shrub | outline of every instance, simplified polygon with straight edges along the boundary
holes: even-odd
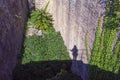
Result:
[[[53,20],[51,15],[44,10],[34,10],[33,12],[32,10],[31,17],[29,20],[34,26],[35,28],[48,32],[50,31],[49,28],[54,26],[51,25],[53,25],[52,22]]]
[[[52,30],[50,30],[52,26],[53,28],[53,24],[52,21],[53,23],[52,15],[46,11],[49,4],[50,0],[49,0],[44,8],[40,10],[37,9],[32,11],[30,15],[29,22],[31,22],[34,26],[34,28],[36,28],[46,32],[50,32]]]
[[[26,38],[24,42],[24,51],[23,56],[22,63],[27,63],[31,61],[37,61],[52,60],[68,60],[69,58],[69,56],[65,46],[64,47],[64,43],[60,34],[55,32],[54,33],[48,34],[46,34],[42,36],[35,36],[35,35],[27,37]]]
[[[106,10],[107,15],[105,16],[105,20],[103,28],[102,33],[100,33],[101,26],[98,26],[101,24],[101,20],[99,20],[98,25],[96,32],[96,37],[92,51],[92,56],[90,62],[89,61],[90,67],[90,75],[89,73],[90,80],[119,80],[120,74],[119,69],[120,71],[120,56],[119,58],[120,54],[120,40],[117,40],[117,42],[114,50],[113,47],[112,49],[114,42],[114,41],[116,38],[117,30],[116,30],[119,25],[120,20],[119,20],[117,15],[115,14],[114,14],[117,9],[118,11],[118,7],[115,6],[118,6],[118,2],[117,1],[119,0],[115,0],[110,3],[109,1],[107,7],[107,12]],[[92,66],[96,66],[98,68],[96,68]],[[110,6],[112,6],[111,10],[110,7]]]

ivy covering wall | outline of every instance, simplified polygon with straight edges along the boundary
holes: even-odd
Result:
[[[104,19],[104,25],[103,23],[102,33],[101,30],[102,19],[101,16],[98,22],[98,26],[96,32],[96,37],[92,51],[91,60],[89,62],[90,66],[89,73],[90,80],[119,80],[120,78],[120,39],[118,38],[119,32],[120,32],[118,28],[120,23],[120,1],[118,0],[109,0],[107,4],[106,13],[106,15]],[[115,47],[112,46],[114,45]]]

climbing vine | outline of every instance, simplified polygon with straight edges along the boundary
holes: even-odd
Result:
[[[120,9],[119,0],[109,0],[107,4],[106,13],[105,19],[102,31],[102,34],[100,30],[101,28],[101,20],[102,22],[101,17],[98,22],[98,26],[96,32],[96,37],[92,51],[91,59],[89,63],[90,65],[90,69],[89,74],[90,74],[89,76],[90,80],[118,80],[120,76],[119,73],[120,75],[120,41],[118,38],[115,49],[113,51],[113,45],[115,41],[116,37],[116,33],[117,35],[118,31],[117,29],[120,24],[120,17],[118,16],[120,16],[119,12],[120,14]]]

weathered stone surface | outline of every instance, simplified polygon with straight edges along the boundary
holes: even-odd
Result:
[[[29,5],[29,11],[31,11],[35,9],[35,7],[34,0],[28,0],[28,5],[29,3],[28,7]]]
[[[98,21],[99,18],[101,14],[104,16],[106,4],[107,0],[50,0],[50,3],[48,7],[48,11],[53,15],[54,22],[54,26],[56,30],[56,31],[60,31],[61,34],[65,43],[70,54],[70,57],[73,58],[73,56],[70,50],[72,49],[74,45],[76,45],[78,49],[78,53],[77,60],[79,61],[83,61],[84,64],[86,64],[88,63],[86,55],[85,40],[85,36],[88,32],[88,36],[89,46],[92,50],[93,43],[95,38],[95,34]],[[72,67],[73,72],[74,72],[79,75],[84,79],[82,80],[87,80],[84,75],[87,75],[87,67],[83,67],[83,65],[80,70],[79,67],[79,66],[75,67]],[[48,0],[36,0],[35,3],[36,8],[41,9],[43,7],[44,7]],[[78,63],[74,63],[77,65],[79,64]],[[81,72],[82,74],[78,73]],[[90,52],[89,55],[90,57]],[[78,70],[80,71],[77,71]]]
[[[63,38],[66,46],[67,46],[69,52],[71,53],[70,51],[73,47],[75,44],[79,50],[80,57],[82,53],[84,55],[86,51],[82,51],[85,50],[85,37],[86,33],[88,33],[89,39],[89,45],[91,49],[94,41],[95,33],[98,21],[99,18],[102,13],[104,15],[106,4],[106,2],[107,0],[75,0],[50,0],[50,3],[48,7],[48,11],[53,15],[54,22],[54,26],[56,30],[61,32]],[[48,1],[49,0],[36,0],[35,4],[36,8],[40,9],[44,7]],[[87,62],[84,58],[83,61],[84,63],[88,63]],[[80,60],[79,56],[78,55],[78,60]],[[71,57],[72,59],[72,54]]]
[[[34,28],[32,27],[30,27],[27,31],[26,36],[30,36],[34,35],[41,36],[42,35],[42,31]]]
[[[14,68],[17,61],[17,54],[21,53],[20,52],[22,39],[23,37],[24,26],[26,21],[27,9],[28,9],[27,6],[27,0],[0,0],[0,80],[12,80],[12,72]]]

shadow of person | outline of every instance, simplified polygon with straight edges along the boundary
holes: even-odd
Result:
[[[78,55],[78,50],[75,44],[73,48],[71,51],[73,56],[73,60],[76,60]]]
[[[72,72],[77,75],[81,77],[82,79],[83,80],[88,80],[88,64],[84,64],[83,61],[78,59],[77,61],[78,51],[78,49],[76,45],[75,44],[72,50],[71,50],[73,57],[71,69]]]

